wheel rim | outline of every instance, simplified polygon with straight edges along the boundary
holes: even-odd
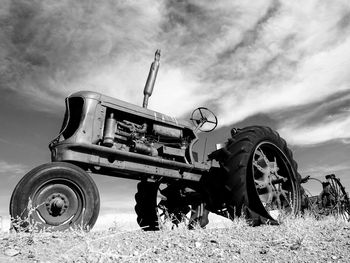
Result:
[[[255,194],[258,194],[260,200],[265,210],[272,219],[277,221],[283,213],[295,213],[294,203],[295,203],[297,193],[296,190],[294,173],[292,167],[285,154],[274,144],[270,142],[261,142],[255,149],[252,161],[253,181],[255,188]]]
[[[46,182],[39,186],[32,196],[33,203],[33,207],[35,207],[35,211],[33,215],[39,224],[45,227],[60,226],[77,222],[77,220],[83,213],[85,206],[85,199],[82,191],[76,184],[69,180],[65,179],[54,179]]]
[[[344,188],[341,184],[338,179],[333,176],[334,177],[326,178],[329,183],[329,188],[330,200],[329,204],[332,215],[333,214],[347,221],[350,221],[350,203],[346,192]]]

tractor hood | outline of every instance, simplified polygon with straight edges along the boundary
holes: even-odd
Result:
[[[70,95],[68,98],[76,97],[80,97],[86,99],[91,99],[96,100],[100,102],[102,106],[110,107],[118,110],[146,118],[155,121],[173,126],[180,128],[184,128],[193,129],[193,126],[189,122],[182,120],[178,120],[177,118],[170,116],[139,106],[130,103],[111,97],[96,92],[88,91],[80,91]]]

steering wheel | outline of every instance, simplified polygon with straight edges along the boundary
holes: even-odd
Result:
[[[214,130],[217,126],[218,122],[217,118],[213,112],[208,109],[204,107],[199,107],[193,111],[190,119],[196,128],[195,129],[195,133],[198,129],[199,130],[203,132],[209,132]]]

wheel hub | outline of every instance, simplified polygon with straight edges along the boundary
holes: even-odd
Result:
[[[69,205],[69,203],[68,199],[64,194],[58,193],[52,193],[47,199],[45,205],[46,203],[46,208],[49,214],[54,217],[59,216],[61,216],[67,209]]]
[[[256,169],[254,175],[254,180],[255,186],[259,195],[260,200],[265,208],[272,218],[277,219],[280,211],[287,208],[291,208],[290,191],[286,190],[283,185],[285,183],[288,181],[288,177],[280,176],[281,168],[278,164],[277,159],[278,153],[269,151],[269,158],[266,153],[269,148],[262,149],[261,146],[256,149],[253,162],[253,167]]]

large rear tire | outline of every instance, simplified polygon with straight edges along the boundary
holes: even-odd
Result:
[[[95,223],[99,214],[100,200],[98,189],[91,177],[83,170],[77,166],[69,163],[59,162],[44,164],[32,170],[22,178],[15,188],[12,194],[10,204],[10,214],[13,219],[13,226],[16,230],[27,229],[31,224],[40,229],[64,230],[73,227],[79,227],[86,230],[91,229]]]
[[[285,141],[280,137],[278,133],[267,127],[255,126],[251,126],[236,131],[226,146],[226,150],[227,156],[221,164],[227,173],[227,178],[225,183],[225,187],[228,191],[227,202],[228,211],[231,217],[238,216],[243,212],[252,225],[258,225],[264,223],[277,224],[282,213],[286,213],[297,214],[300,209],[301,200],[300,195],[300,176],[297,171],[297,165],[293,158],[292,154]]]

